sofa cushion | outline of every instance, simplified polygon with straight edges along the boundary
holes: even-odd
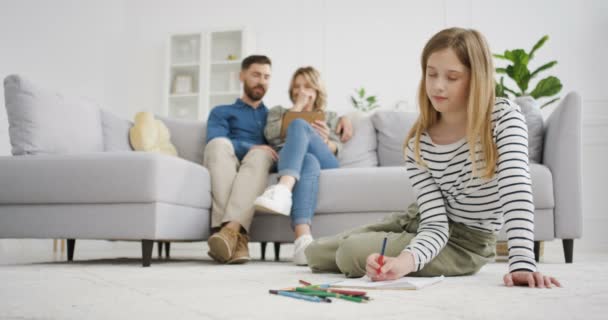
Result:
[[[376,132],[370,117],[366,115],[357,113],[352,113],[348,115],[353,125],[353,136],[348,142],[344,143],[343,147],[338,156],[339,158],[340,166],[344,168],[357,167],[374,167],[378,165]]]
[[[320,177],[318,203],[316,213],[352,212],[400,211],[406,209],[408,205],[416,200],[407,176],[405,167],[373,167],[371,168],[346,168],[327,170],[323,170]]]
[[[544,132],[544,122],[539,103],[530,96],[516,97],[513,101],[519,106],[524,117],[528,128],[528,151],[530,162],[540,163],[542,159]]]
[[[74,155],[43,155],[27,157],[0,157],[0,204],[108,203],[142,203],[161,202],[184,206],[195,207],[207,209],[211,207],[210,178],[207,169],[188,161],[175,157],[143,152],[100,152]]]
[[[168,127],[171,137],[171,141],[176,148],[179,156],[180,157],[198,164],[203,164],[203,153],[206,137],[206,123],[202,121],[169,118],[161,116],[156,116],[156,118],[162,121]]]
[[[405,138],[409,129],[411,128],[417,118],[417,113],[411,113],[392,111],[377,111],[372,117],[372,121],[377,132],[378,148],[378,158],[380,166],[397,166],[404,165],[403,147]]]
[[[322,170],[319,183],[318,205],[315,212],[320,213],[398,211],[406,209],[408,205],[416,201],[416,197],[409,181],[405,167],[375,167],[371,168],[346,168]],[[551,173],[546,166],[538,164],[531,164],[532,189],[535,209],[552,209],[555,205],[553,194],[553,182]],[[270,179],[269,183],[276,183],[276,173]]]
[[[104,151],[108,152],[125,151],[132,151],[133,149],[129,141],[129,130],[133,124],[132,122],[121,118],[105,110],[101,110],[102,123],[104,146]]]
[[[553,184],[553,177],[549,168],[542,164],[530,163],[530,170],[532,182],[533,201],[536,209],[551,209],[555,207]]]
[[[13,155],[54,154],[62,154],[104,151],[100,109],[96,104],[82,99],[65,96],[61,94],[42,89],[20,76],[16,75],[9,75],[4,81],[6,107],[9,124],[9,132]]]

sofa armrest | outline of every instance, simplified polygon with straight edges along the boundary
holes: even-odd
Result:
[[[562,239],[569,239],[580,238],[582,234],[582,143],[582,106],[580,94],[574,92],[569,92],[547,120],[545,127],[543,158],[543,162],[550,170],[553,176],[555,205],[554,213],[555,217],[555,237]]]

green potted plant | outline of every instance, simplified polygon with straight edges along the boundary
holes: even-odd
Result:
[[[355,90],[355,94],[350,96],[352,105],[357,111],[364,112],[369,112],[379,107],[377,103],[377,97],[374,95],[367,96],[365,88],[361,87],[361,88]]]
[[[537,42],[528,53],[523,49],[506,50],[503,54],[494,54],[493,56],[498,59],[505,60],[511,62],[505,67],[496,67],[496,73],[500,75],[506,75],[514,81],[518,89],[511,89],[504,84],[504,76],[500,76],[500,80],[496,84],[496,96],[513,98],[516,97],[530,96],[534,99],[553,97],[561,91],[562,87],[561,81],[556,76],[549,76],[539,81],[536,85],[533,90],[529,91],[530,81],[539,75],[539,73],[548,69],[556,65],[558,61],[552,61],[544,64],[531,72],[528,67],[529,62],[533,59],[536,51],[542,47],[549,38],[546,34]],[[539,107],[542,108],[558,100],[557,96]]]
[[[496,67],[496,73],[500,75],[500,79],[496,84],[496,96],[510,98],[519,106],[524,117],[528,128],[528,153],[530,161],[538,163],[542,161],[544,120],[540,109],[558,100],[558,97],[553,98],[544,104],[540,105],[537,99],[544,98],[551,98],[560,92],[562,88],[561,80],[554,76],[549,76],[541,79],[531,91],[529,90],[530,86],[530,81],[537,77],[539,73],[551,68],[557,64],[557,61],[551,61],[540,66],[531,72],[528,67],[529,62],[534,58],[536,51],[542,47],[549,38],[546,34],[537,42],[528,53],[523,49],[506,50],[503,54],[494,54],[493,56],[498,59],[505,60],[511,62],[505,67]],[[504,74],[513,80],[517,86],[517,89],[512,89],[506,86],[504,82]]]

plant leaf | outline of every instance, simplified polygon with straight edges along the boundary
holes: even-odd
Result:
[[[498,59],[506,60],[510,60],[506,58],[505,55],[495,54],[493,54],[494,57]]]
[[[359,89],[359,96],[360,98],[364,98],[365,96],[365,90],[363,87]]]
[[[521,64],[525,65],[527,66],[529,59],[529,57],[527,53],[522,49],[516,49],[511,51],[507,50],[505,53],[505,57],[514,63],[514,65]]]
[[[350,97],[354,108],[359,109],[359,104],[357,100],[352,96]]]
[[[550,68],[556,65],[557,63],[557,61],[552,61],[550,62],[545,64],[533,71],[530,76],[530,79],[534,78],[538,73],[542,71]]]
[[[532,49],[529,54],[530,59],[532,59],[534,55],[535,52],[544,45],[545,42],[549,39],[548,35],[545,35],[536,43]]]
[[[549,97],[554,95],[558,93],[562,89],[562,85],[559,79],[553,76],[548,77],[543,79],[537,84],[535,88],[530,94],[533,98],[537,99],[541,97]]]
[[[548,102],[547,102],[541,106],[540,107],[541,109],[553,103],[554,102],[559,100],[560,98],[561,97],[556,97],[558,98],[555,98],[551,100]]]
[[[499,83],[497,80],[495,83],[495,95],[498,97],[507,97],[507,96],[504,89],[504,77],[501,77]]]
[[[518,93],[504,85],[503,84],[503,88],[505,92],[508,92],[514,95],[515,96],[517,96]]]
[[[501,74],[506,74],[507,72],[506,73],[506,68],[496,68],[496,73]]]
[[[520,89],[522,94],[524,94],[528,88],[528,84],[530,79],[530,73],[526,65],[521,63],[517,63],[507,68],[511,67],[510,74],[511,78],[515,81],[517,85]]]
[[[374,96],[371,96],[367,97],[366,101],[370,104],[374,104],[376,101],[376,97]]]

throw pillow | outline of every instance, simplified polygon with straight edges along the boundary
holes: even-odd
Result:
[[[521,97],[517,97],[514,101],[520,108],[523,115],[524,115],[528,130],[528,148],[529,158],[531,162],[539,163],[542,161],[543,143],[544,122],[538,102],[530,96],[525,96]]]
[[[9,125],[9,134],[13,155],[60,154],[99,152],[103,151],[103,139],[100,108],[94,103],[81,98],[71,97],[41,88],[23,77],[16,75],[10,75],[4,79],[5,103]]]
[[[129,139],[129,131],[133,124],[132,122],[118,117],[110,112],[101,109],[104,146],[104,151],[109,152],[132,151],[133,149],[130,144]]]
[[[354,167],[374,167],[378,165],[376,133],[370,116],[356,112],[354,112],[347,115],[353,125],[353,135],[351,139],[344,144],[342,149],[338,156],[341,167],[349,168]]]
[[[405,164],[403,152],[403,146],[406,135],[410,128],[414,123],[417,118],[417,114],[409,112],[385,111],[377,111],[372,117],[372,121],[377,132],[378,142],[378,158],[380,166],[401,166]]]

